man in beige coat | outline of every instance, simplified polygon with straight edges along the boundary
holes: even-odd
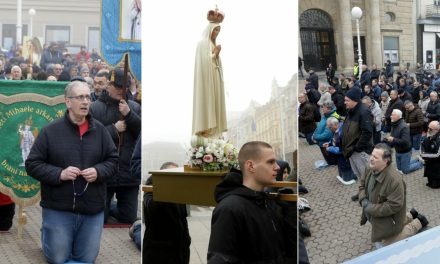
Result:
[[[377,248],[385,246],[416,234],[420,229],[428,224],[427,218],[413,209],[409,212],[406,211],[406,187],[402,177],[395,169],[392,164],[392,152],[390,147],[383,143],[376,145],[371,155],[368,166],[365,172],[365,177],[360,186],[359,200],[362,206],[361,226],[368,221],[372,224],[372,233],[371,238]]]

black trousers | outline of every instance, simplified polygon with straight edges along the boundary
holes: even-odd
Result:
[[[11,204],[0,206],[0,231],[5,231],[9,230],[12,226],[13,222],[13,218],[15,214],[15,204],[13,203]]]

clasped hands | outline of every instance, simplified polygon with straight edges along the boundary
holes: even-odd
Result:
[[[97,173],[96,169],[92,167],[87,169],[81,170],[78,168],[73,166],[69,166],[61,172],[60,179],[64,181],[69,180],[76,180],[78,176],[82,176],[88,183],[96,181],[97,177]]]

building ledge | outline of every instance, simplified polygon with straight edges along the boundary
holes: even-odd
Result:
[[[440,17],[436,18],[431,18],[421,19],[417,19],[417,24],[435,25],[440,25]]]

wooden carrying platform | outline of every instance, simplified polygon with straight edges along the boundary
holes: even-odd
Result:
[[[219,184],[228,171],[217,171],[209,172],[198,170],[185,169],[182,167],[177,168],[151,171],[148,173],[152,174],[154,187],[143,185],[141,189],[145,192],[153,192],[153,199],[156,201],[168,202],[206,206],[215,206],[214,191],[217,184]],[[296,188],[297,184],[296,182],[277,182],[271,187],[289,187]],[[297,201],[297,194],[281,194],[279,199],[287,201]]]

